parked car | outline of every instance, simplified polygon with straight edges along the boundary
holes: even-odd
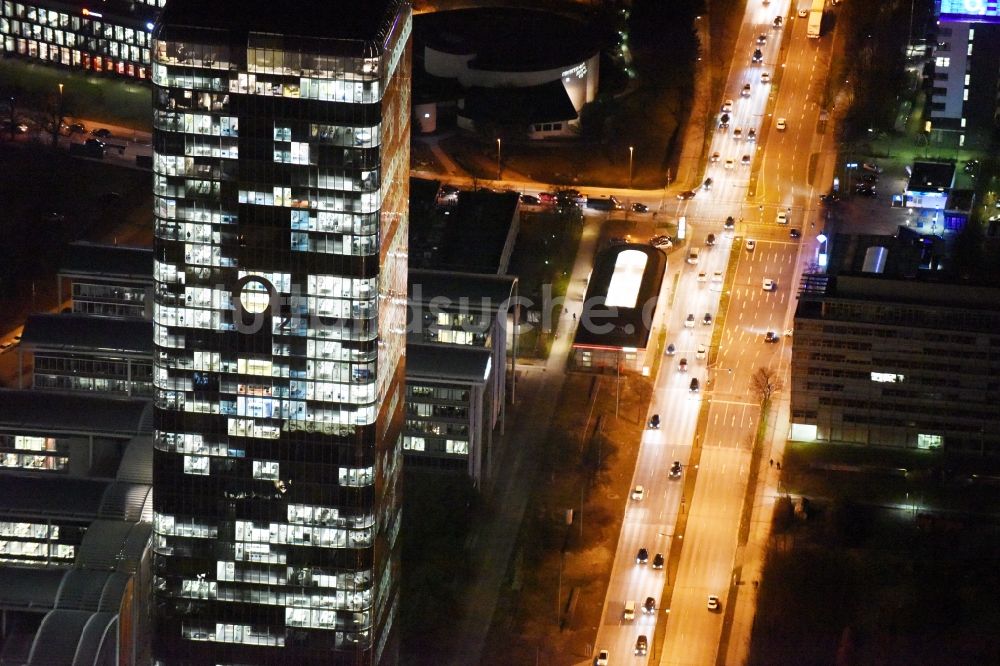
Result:
[[[631,203],[631,208],[632,212],[640,213],[644,213],[648,212],[648,206],[645,204],[639,202]]]
[[[531,195],[525,194],[520,195],[520,200],[522,204],[531,205],[538,205],[542,202],[538,197]]]
[[[773,291],[776,285],[773,279],[769,278],[763,278],[762,282],[762,286],[763,290],[768,291]]]
[[[786,119],[783,117],[779,117],[776,122],[776,127],[777,131],[785,131],[787,127]]]
[[[601,649],[598,654],[594,661],[594,666],[608,666],[609,662],[609,651],[606,649]]]
[[[82,133],[86,133],[86,126],[82,123],[77,122],[67,125],[67,131],[69,134]]]
[[[779,210],[776,215],[776,223],[780,225],[784,225],[788,223],[788,218],[787,211],[783,210]]]
[[[767,331],[764,339],[766,343],[777,343],[780,339],[778,335],[773,331]]]
[[[111,130],[104,128],[98,128],[93,130],[92,130],[91,134],[96,137],[101,138],[109,138],[112,134]]]
[[[707,604],[708,610],[712,611],[716,611],[720,609],[720,601],[718,595],[709,595]]]
[[[799,229],[795,228],[793,228],[789,230],[789,234],[790,238],[797,239],[801,237],[801,233]]]
[[[688,190],[677,194],[677,198],[681,200],[688,200],[692,199],[696,196],[697,192],[693,190]]]
[[[751,252],[754,251],[755,247],[756,244],[754,239],[747,239],[745,245],[746,250]]]

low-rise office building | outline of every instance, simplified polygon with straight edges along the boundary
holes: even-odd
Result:
[[[80,391],[120,397],[152,397],[153,390],[153,322],[145,319],[124,319],[68,313],[31,315],[26,321],[18,350],[18,387],[28,386],[25,376],[27,369],[31,371],[30,387],[39,390]]]
[[[70,309],[75,313],[120,317],[132,317],[152,319],[153,253],[151,248],[134,247],[77,242],[71,244],[57,276],[57,288],[58,302],[62,303],[64,297],[69,296],[72,301]]]
[[[152,404],[148,401],[124,401],[92,396],[0,390],[0,610],[0,663],[9,664],[126,664],[148,662],[151,516],[152,512]]]
[[[831,275],[822,280],[807,281],[811,288],[803,291],[796,311],[791,372],[791,440],[995,454],[1000,450],[1000,352],[1000,286],[947,282],[935,268],[940,262],[925,255],[938,244],[888,237],[861,243],[857,238],[835,237],[834,244],[854,244],[851,261],[833,261]]]

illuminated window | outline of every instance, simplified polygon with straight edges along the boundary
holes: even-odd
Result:
[[[202,475],[209,475],[209,457],[205,456],[185,456],[184,459],[183,471],[187,474]]]
[[[871,372],[871,381],[881,383],[892,383],[903,382],[906,376],[899,374],[889,373]]]
[[[940,435],[918,434],[917,439],[917,449],[927,450],[940,449],[943,445],[943,437]]]
[[[272,480],[277,480],[279,476],[279,463],[276,461],[255,461],[253,463],[253,478],[257,479]]]

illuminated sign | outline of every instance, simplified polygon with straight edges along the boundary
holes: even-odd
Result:
[[[973,22],[1000,22],[1000,0],[940,0],[939,17],[945,20]]]

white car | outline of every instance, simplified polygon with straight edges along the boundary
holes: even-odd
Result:
[[[726,159],[724,164],[724,168],[728,170],[733,169],[735,165],[734,160],[732,159]]]
[[[749,97],[751,94],[751,85],[748,83],[746,83],[741,90],[741,96],[745,97]]]
[[[769,278],[764,278],[762,282],[762,286],[763,290],[768,291],[773,291],[775,288],[775,283],[773,279]]]
[[[685,327],[691,328],[695,326],[695,318],[693,313],[688,315],[684,323]]]
[[[609,652],[606,648],[599,651],[599,652],[594,662],[594,666],[608,666],[609,662]]]
[[[709,595],[708,600],[707,608],[711,611],[717,611],[720,607],[720,603],[718,595]]]
[[[803,7],[798,9],[798,17],[803,18],[808,17],[810,9],[808,8]]]
[[[776,219],[776,224],[783,225],[788,224],[788,220],[787,211],[782,210],[777,212]]]
[[[718,152],[713,152],[710,159],[711,162],[714,163],[718,162],[720,159],[720,153]]]
[[[747,239],[745,245],[746,250],[749,251],[753,251],[755,248],[755,244],[756,244],[754,239]]]
[[[706,282],[708,278],[707,279],[707,275],[705,272],[701,272],[698,274],[697,281],[700,282]]]
[[[644,499],[645,494],[645,490],[643,485],[636,485],[632,491],[631,496],[633,500],[640,501]]]
[[[740,140],[742,137],[742,129],[739,127],[735,127],[732,135],[735,140]]]
[[[696,359],[703,359],[706,357],[707,351],[705,344],[699,344],[696,353]]]
[[[770,83],[771,77],[771,75],[767,72],[763,72],[761,75],[760,80],[762,84],[766,84]]]
[[[723,275],[722,271],[715,271],[712,278],[712,282],[719,283],[723,282]]]
[[[779,131],[785,131],[787,126],[786,123],[786,119],[783,117],[778,117],[776,123],[776,129]]]
[[[732,108],[734,103],[732,99],[726,99],[722,105],[721,109],[721,113],[732,113]]]

